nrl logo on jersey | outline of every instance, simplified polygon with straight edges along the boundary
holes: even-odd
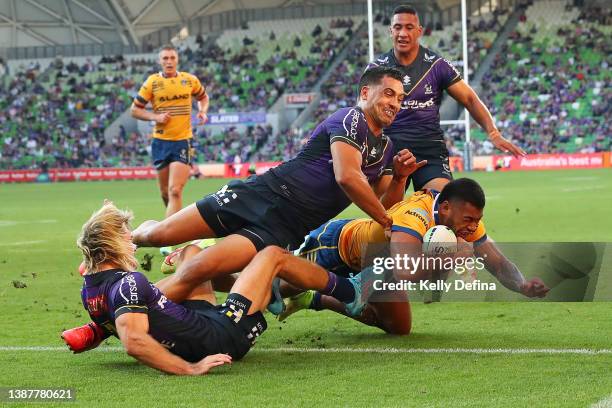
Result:
[[[435,55],[428,55],[426,52],[424,55],[424,61],[427,62],[431,62],[435,59]]]
[[[411,85],[411,77],[409,75],[405,75],[403,78],[403,83],[406,87],[407,86]]]

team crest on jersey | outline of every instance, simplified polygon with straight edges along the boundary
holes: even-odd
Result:
[[[376,156],[377,152],[376,147],[373,147],[370,151],[370,156]]]
[[[433,94],[432,88],[431,84],[426,84],[424,88],[425,88],[425,92],[424,92],[426,95]]]
[[[406,86],[410,86],[411,84],[411,77],[409,75],[405,75],[403,78],[403,84]]]
[[[428,55],[426,52],[424,55],[424,61],[427,62],[432,62],[434,60],[435,56],[436,55]]]
[[[184,79],[182,80],[181,81],[181,85],[183,86],[187,85],[187,81],[188,80]]]

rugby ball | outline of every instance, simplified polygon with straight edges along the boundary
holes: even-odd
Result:
[[[429,229],[425,234],[423,238],[423,243],[422,245],[423,253],[428,256],[437,256],[451,254],[457,252],[457,239],[453,231],[449,227],[442,225],[438,225]]]

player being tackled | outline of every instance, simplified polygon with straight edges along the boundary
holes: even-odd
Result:
[[[85,266],[84,281],[81,292],[82,302],[92,321],[84,326],[64,331],[61,336],[71,350],[78,353],[97,347],[103,340],[112,335],[120,339],[127,353],[146,365],[171,374],[197,375],[204,374],[214,367],[242,358],[255,343],[256,339],[266,330],[267,324],[262,312],[270,304],[273,281],[279,278],[303,290],[314,289],[345,303],[353,302],[358,298],[353,281],[337,275],[273,245],[259,252],[245,268],[233,284],[225,301],[217,306],[211,282],[195,285],[182,303],[176,303],[169,299],[141,273],[133,271],[137,265],[129,225],[132,213],[118,209],[107,201],[83,226],[77,244],[82,252]],[[203,250],[196,245],[188,245],[177,256],[176,263],[187,262]]]

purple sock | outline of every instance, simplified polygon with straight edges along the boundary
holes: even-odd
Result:
[[[328,272],[329,279],[327,284],[325,288],[320,293],[331,296],[344,303],[349,303],[354,301],[355,297],[355,291],[353,286],[351,282],[347,278],[341,277],[331,272]]]
[[[310,309],[318,311],[323,310],[323,308],[321,302],[321,293],[317,291],[317,292],[314,293],[313,298],[309,307]]]

